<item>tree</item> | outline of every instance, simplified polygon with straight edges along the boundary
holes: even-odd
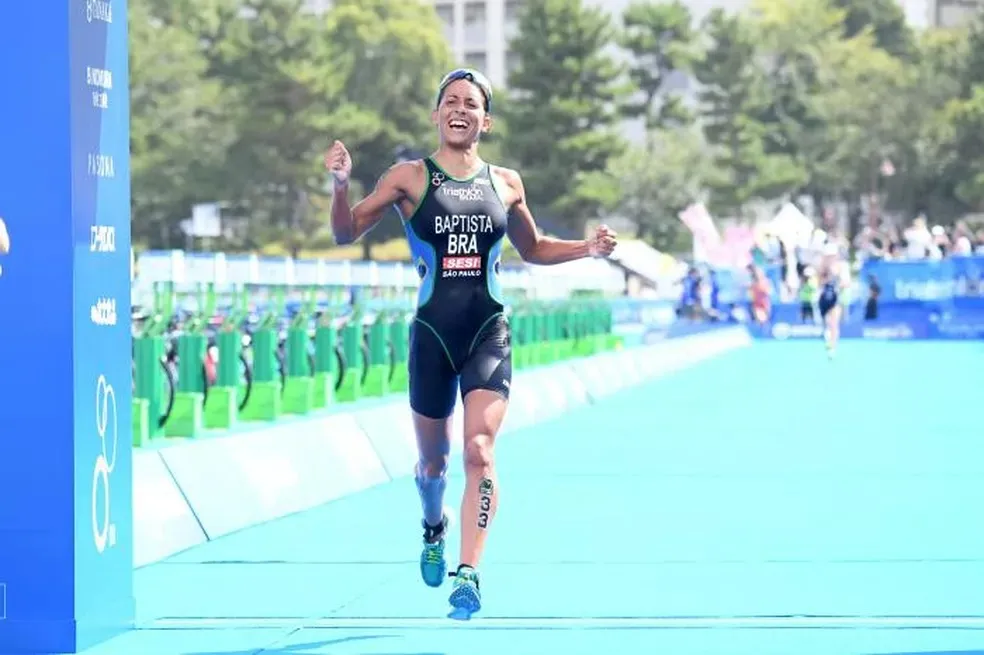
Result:
[[[648,0],[631,4],[623,13],[623,29],[620,41],[623,48],[629,51],[633,61],[629,69],[629,78],[639,90],[637,100],[627,102],[623,112],[630,118],[643,118],[646,130],[690,123],[693,118],[685,107],[680,93],[668,90],[667,84],[674,74],[690,73],[698,55],[695,46],[695,37],[690,9],[679,0],[664,3]]]
[[[908,95],[902,103],[906,110],[904,125],[917,127],[917,136],[911,141],[900,145],[902,167],[889,186],[891,203],[910,216],[926,213],[938,221],[961,215],[968,207],[957,196],[956,188],[960,181],[961,154],[954,149],[955,139],[953,116],[947,114],[947,106],[961,94],[968,64],[968,39],[965,31],[927,30],[917,38],[913,82]]]
[[[437,145],[436,130],[430,117],[435,105],[437,84],[452,65],[451,53],[443,36],[441,24],[432,4],[416,0],[338,0],[328,14],[326,39],[338,53],[333,63],[344,75],[341,95],[346,100],[332,118],[324,133],[324,137],[344,139],[353,153],[353,177],[367,189],[372,189],[378,178],[395,161],[398,149],[405,148],[421,155]],[[364,254],[368,258],[371,244],[402,234],[402,228],[394,213],[364,240]]]
[[[853,38],[868,30],[872,33],[876,46],[893,56],[904,59],[914,59],[917,55],[917,45],[915,35],[907,20],[903,9],[898,0],[832,0],[832,6],[845,12],[842,20],[844,37]]]
[[[752,26],[764,66],[763,71],[768,90],[768,101],[759,117],[769,128],[766,137],[766,152],[786,155],[795,160],[805,173],[805,191],[811,193],[819,206],[831,192],[841,190],[848,182],[843,159],[847,154],[839,141],[832,139],[830,127],[813,103],[813,99],[824,87],[819,78],[821,68],[837,68],[825,61],[826,53],[843,41],[845,11],[836,9],[826,0],[791,0],[781,3],[760,0],[755,5],[755,18]]]
[[[826,126],[826,142],[836,144],[828,163],[840,168],[841,189],[855,196],[878,192],[881,166],[886,160],[896,162],[901,160],[900,146],[917,138],[917,126],[905,124],[906,103],[887,99],[907,99],[912,88],[912,69],[906,67],[903,62],[877,47],[871,34],[863,33],[851,38],[827,43],[820,49],[822,65],[818,69],[817,80],[820,88],[808,100],[813,112]]]
[[[984,14],[970,27],[964,40],[953,38],[948,42],[937,41],[934,53],[937,57],[938,65],[950,65],[950,71],[957,70],[955,83],[938,88],[939,93],[957,88],[957,97],[948,99],[937,114],[934,133],[936,144],[944,162],[941,177],[943,182],[952,188],[955,196],[966,207],[978,212],[984,210],[984,129],[984,46]],[[954,59],[960,63],[953,68]]]
[[[729,15],[720,10],[714,10],[705,19],[704,30],[710,42],[703,58],[696,67],[696,75],[702,86],[700,97],[702,112],[701,120],[707,141],[714,147],[713,167],[708,180],[711,213],[743,216],[748,202],[757,199],[770,199],[794,189],[805,181],[805,174],[790,156],[766,152],[765,140],[769,128],[759,120],[767,101],[766,89],[761,71],[756,65],[755,34],[741,17]]]
[[[557,217],[555,222],[570,230],[579,231],[617,191],[607,186],[587,183],[598,173],[605,171],[611,158],[619,154],[624,146],[618,132],[618,108],[625,97],[620,81],[622,70],[608,51],[616,33],[604,9],[585,6],[581,0],[530,0],[521,15],[519,34],[510,46],[519,56],[520,64],[510,77],[512,100],[507,117],[509,128],[504,147],[522,169],[529,201],[546,226],[550,226],[549,214]]]
[[[130,56],[130,131],[133,241],[160,246],[184,245],[179,223],[190,215],[193,203],[214,201],[214,192],[220,181],[215,174],[221,169],[235,132],[225,119],[228,110],[221,83],[207,77],[208,62],[200,50],[195,33],[166,20],[168,6],[148,0],[132,0],[129,6]]]
[[[659,250],[673,252],[682,251],[682,242],[689,234],[678,217],[679,213],[695,201],[699,200],[707,173],[708,159],[703,141],[699,132],[692,129],[653,130],[647,145],[631,147],[610,163],[609,177],[617,183],[620,193],[611,209],[620,216],[633,222],[636,227],[636,236],[645,240]]]

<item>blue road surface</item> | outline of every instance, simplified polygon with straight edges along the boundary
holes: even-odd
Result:
[[[498,447],[501,501],[482,568],[484,608],[470,623],[446,620],[449,585],[432,591],[419,580],[419,503],[411,479],[401,480],[306,512],[237,533],[136,571],[139,629],[90,651],[87,655],[439,655],[629,654],[850,655],[984,653],[984,434],[981,399],[984,380],[984,343],[845,342],[832,363],[818,342],[760,343],[663,378],[547,423],[503,437]],[[460,465],[455,461],[448,502],[457,507],[462,487]]]

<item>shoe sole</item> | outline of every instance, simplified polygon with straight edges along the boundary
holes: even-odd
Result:
[[[454,589],[449,598],[450,605],[457,610],[461,610],[470,614],[478,612],[481,608],[481,600],[479,595],[474,586],[467,584],[462,584]]]

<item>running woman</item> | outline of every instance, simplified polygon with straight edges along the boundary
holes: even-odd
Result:
[[[825,248],[820,268],[820,284],[818,304],[818,309],[825,327],[824,336],[828,357],[833,358],[839,338],[840,329],[843,306],[840,300],[843,286],[840,261],[838,255],[838,247],[834,244],[828,244]]]
[[[479,71],[458,68],[445,76],[438,86],[432,119],[441,137],[437,152],[424,159],[395,164],[381,177],[372,193],[351,208],[347,191],[353,161],[342,143],[335,141],[324,158],[327,169],[335,176],[331,226],[339,244],[351,244],[373,228],[392,204],[399,210],[421,284],[410,336],[409,397],[419,450],[415,476],[423,512],[423,549],[420,559],[420,573],[426,585],[438,588],[449,574],[445,550],[450,517],[444,505],[453,411],[459,389],[464,407],[464,464],[466,483],[460,512],[461,532],[460,558],[449,600],[454,618],[466,618],[481,608],[478,567],[500,495],[494,460],[494,443],[508,406],[511,378],[511,341],[500,280],[501,250],[507,236],[525,261],[537,265],[552,265],[588,257],[610,255],[617,244],[615,232],[602,225],[589,240],[567,241],[540,235],[527,203],[522,180],[518,172],[486,163],[478,155],[479,138],[491,129],[492,88]]]

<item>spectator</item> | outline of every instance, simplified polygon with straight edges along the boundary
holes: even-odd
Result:
[[[905,256],[909,259],[924,259],[930,256],[930,250],[934,248],[934,238],[932,234],[928,229],[925,217],[919,216],[913,221],[911,226],[905,231],[904,236],[906,248]]]
[[[864,321],[872,321],[877,320],[878,314],[878,301],[881,292],[881,288],[875,275],[869,275],[868,280],[868,297],[865,308],[864,317]]]
[[[801,309],[801,320],[805,323],[811,323],[815,322],[814,308],[818,288],[814,271],[810,266],[803,271],[801,278],[799,294]]]
[[[752,308],[752,314],[755,321],[761,325],[767,323],[771,316],[771,285],[768,279],[761,269],[753,265],[749,265],[748,270],[751,277],[750,291]]]
[[[702,281],[700,273],[696,266],[691,266],[687,275],[682,281],[682,291],[680,307],[679,306],[678,315],[684,318],[695,320],[703,316],[702,297]]]

